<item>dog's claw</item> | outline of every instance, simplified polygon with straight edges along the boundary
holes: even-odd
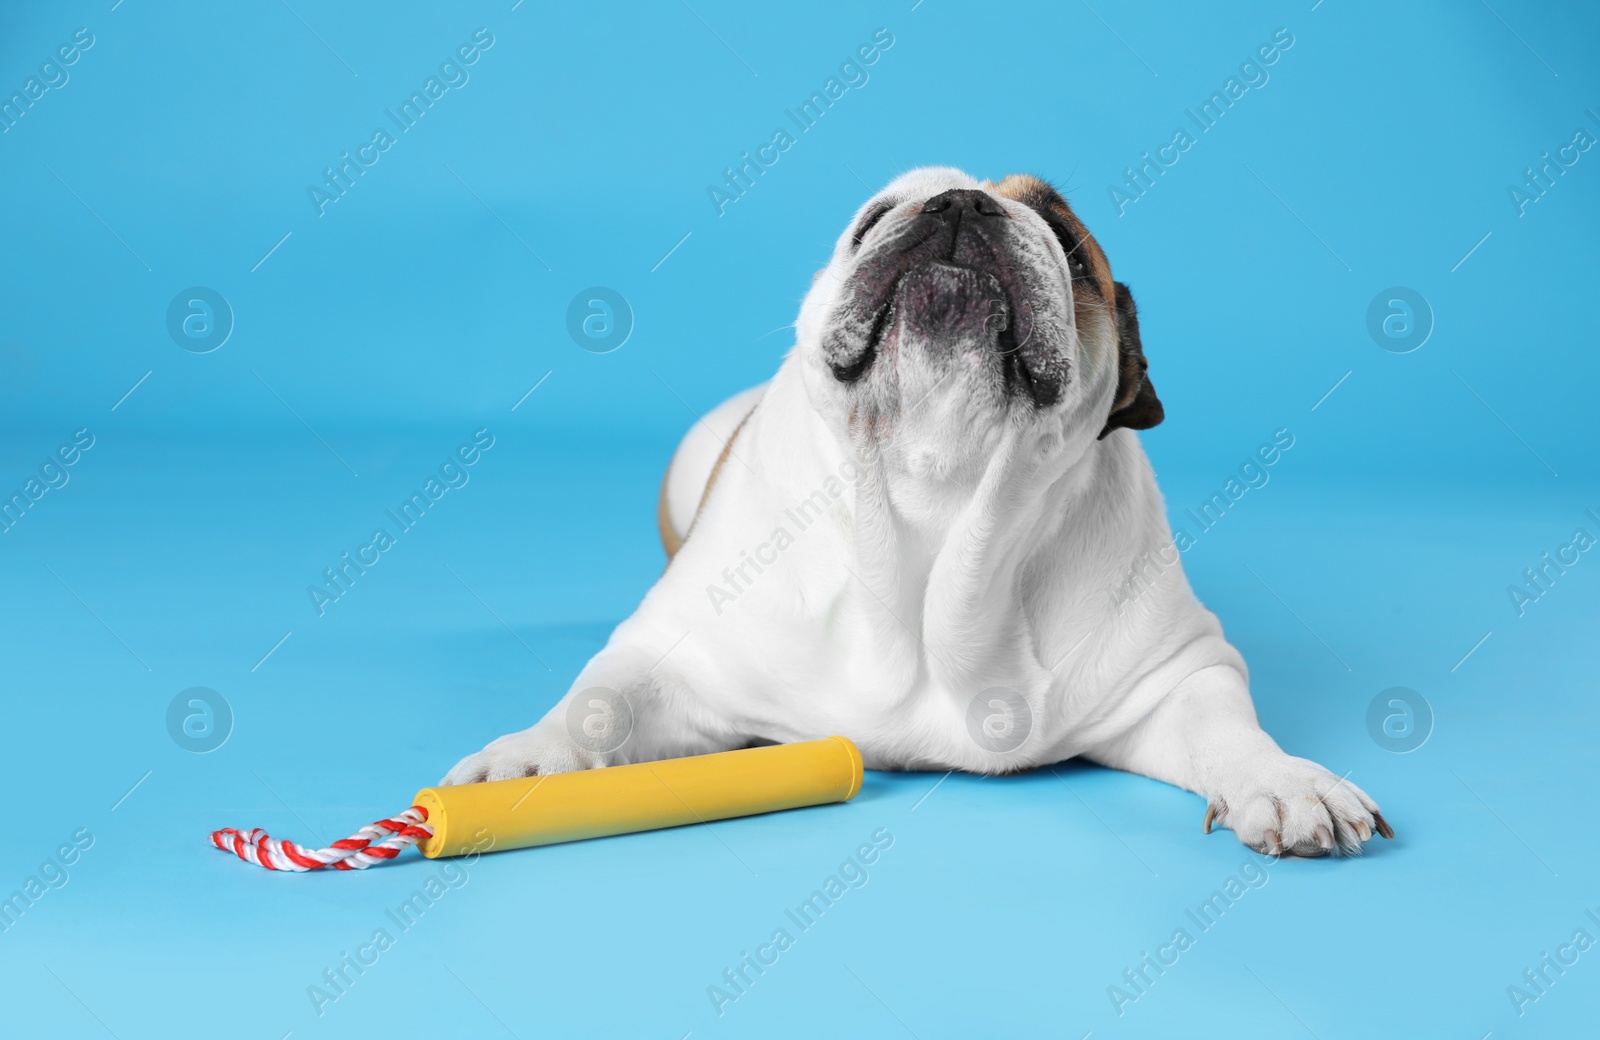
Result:
[[[1390,826],[1380,813],[1374,811],[1372,814],[1375,822],[1376,832],[1386,839],[1393,839],[1394,833]]]
[[[1269,829],[1264,832],[1264,844],[1268,852],[1274,855],[1281,855],[1283,852],[1280,834],[1275,830]]]
[[[1212,832],[1212,825],[1218,809],[1214,803],[1209,803],[1203,821],[1203,833],[1208,834]]]

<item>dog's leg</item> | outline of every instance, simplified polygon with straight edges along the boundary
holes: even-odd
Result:
[[[555,773],[729,750],[746,745],[747,741],[703,708],[682,674],[668,659],[675,649],[672,639],[652,638],[652,630],[636,616],[620,627],[608,644],[581,672],[567,694],[534,727],[497,738],[481,751],[462,759],[443,780],[446,785]]]
[[[1373,833],[1393,836],[1376,803],[1355,785],[1315,763],[1286,754],[1259,726],[1243,675],[1230,666],[1217,666],[1201,670],[1179,683],[1155,709],[1118,736],[1087,753],[1085,757],[1108,766],[1153,777],[1204,795],[1209,800],[1203,827],[1209,832],[1212,822],[1231,828],[1243,843],[1263,853],[1296,855],[1357,854]]]

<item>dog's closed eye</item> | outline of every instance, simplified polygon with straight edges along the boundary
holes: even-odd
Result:
[[[1090,277],[1090,269],[1086,253],[1086,243],[1078,238],[1066,224],[1057,218],[1047,217],[1047,222],[1059,241],[1066,255],[1073,280]]]
[[[894,204],[890,202],[883,202],[873,207],[862,219],[852,236],[852,249],[859,249],[865,237],[879,221],[894,208]]]

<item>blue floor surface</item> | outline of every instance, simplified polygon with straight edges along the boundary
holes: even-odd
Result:
[[[344,1036],[382,1021],[439,1036],[984,1036],[1369,1035],[1566,1035],[1600,1010],[1586,954],[1518,1017],[1506,991],[1581,928],[1594,936],[1596,836],[1584,792],[1593,792],[1596,592],[1600,569],[1583,559],[1519,619],[1484,574],[1515,573],[1530,545],[1552,544],[1583,517],[1531,495],[1497,509],[1485,534],[1478,495],[1431,491],[1424,500],[1299,480],[1286,466],[1187,554],[1192,580],[1251,662],[1260,715],[1283,745],[1348,775],[1379,798],[1398,835],[1357,860],[1264,862],[1225,833],[1200,834],[1201,799],[1152,781],[1073,763],[1012,778],[871,773],[852,804],[493,856],[466,865],[411,857],[362,874],[270,875],[205,846],[208,830],[233,824],[320,843],[401,806],[463,753],[537,718],[658,572],[650,506],[663,445],[613,443],[553,459],[534,427],[504,426],[472,474],[319,618],[303,589],[464,435],[452,430],[329,438],[361,473],[360,484],[303,430],[246,444],[120,440],[108,425],[72,477],[10,533],[0,577],[16,610],[0,640],[8,670],[11,786],[3,864],[10,886],[39,876],[45,891],[5,930],[0,963],[23,1035],[91,1035],[101,1024],[120,1039],[188,1035],[242,1016],[251,1036]],[[167,729],[167,702],[193,685],[221,693],[234,716],[226,743],[204,755],[185,750]],[[1425,744],[1403,755],[1378,746],[1366,721],[1370,700],[1396,685],[1419,692],[1434,715]],[[741,989],[723,977],[782,928],[794,943]],[[853,884],[808,930],[786,914],[840,872]],[[1174,505],[1205,481],[1169,480]],[[64,869],[38,867],[76,839]],[[846,866],[875,835],[886,850]]]

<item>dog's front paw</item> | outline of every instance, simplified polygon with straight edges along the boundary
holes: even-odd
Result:
[[[567,772],[590,768],[599,764],[570,742],[552,738],[536,726],[527,730],[505,735],[493,741],[481,751],[464,758],[453,767],[441,782],[445,786]]]
[[[1214,821],[1233,830],[1241,842],[1258,851],[1274,855],[1316,856],[1331,855],[1358,855],[1375,832],[1388,839],[1394,835],[1374,801],[1359,788],[1311,761],[1286,755],[1244,776],[1241,780],[1210,799],[1203,825],[1208,834]]]

